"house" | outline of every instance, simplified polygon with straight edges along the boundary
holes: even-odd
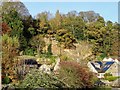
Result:
[[[114,76],[120,76],[120,62],[116,59],[114,59],[114,63],[113,64],[106,72],[106,73],[110,73]]]
[[[87,66],[91,69],[89,70],[95,73],[96,73],[97,77],[100,78],[104,78],[104,74],[106,73],[110,73],[114,76],[120,76],[119,68],[120,66],[120,62],[116,59],[108,58],[104,58],[103,61],[94,61],[88,62]]]
[[[16,68],[17,74],[22,76],[23,74],[23,76],[27,74],[30,70],[32,68],[38,68],[42,65],[40,63],[39,65],[35,59],[30,58],[28,59],[24,59],[20,61]]]
[[[38,68],[37,67],[37,63],[38,64],[36,60],[34,59],[25,59],[23,63],[31,68],[34,67]]]

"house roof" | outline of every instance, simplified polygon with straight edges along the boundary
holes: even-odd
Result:
[[[106,61],[102,62],[100,61],[96,61],[94,62],[90,62],[93,67],[95,68],[98,73],[105,73],[110,67],[114,62],[115,61]]]
[[[34,65],[38,64],[36,60],[34,59],[25,59],[24,62],[25,64],[30,65]]]

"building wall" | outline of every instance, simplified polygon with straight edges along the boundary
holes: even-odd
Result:
[[[104,78],[104,74],[106,73],[98,73],[97,77],[100,78]]]
[[[120,76],[120,72],[118,70],[120,66],[115,62],[116,63],[112,64],[112,66],[104,73],[110,73],[114,76]]]

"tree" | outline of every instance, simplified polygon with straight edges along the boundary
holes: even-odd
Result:
[[[1,7],[2,5],[2,15],[3,17],[5,13],[5,15],[10,13],[10,12],[14,10],[17,11],[17,12],[20,16],[22,19],[26,19],[27,16],[30,16],[30,14],[28,10],[23,3],[19,1],[15,2],[11,1],[5,1],[7,2],[2,2]]]
[[[104,49],[106,54],[109,55],[110,55],[110,54],[112,50],[111,48],[112,44],[113,40],[112,42],[113,37],[112,32],[113,34],[113,23],[111,21],[107,21],[106,24],[105,28],[106,30],[106,34],[105,32],[104,39],[105,37],[103,44],[104,42]]]
[[[103,55],[101,56],[106,56],[113,55],[110,53],[114,50],[112,50],[112,46],[115,44],[114,41],[116,37],[117,36],[113,36],[118,34],[117,33],[116,30],[115,30],[112,22],[110,21],[109,21],[105,23],[104,19],[101,17],[100,16],[96,22],[92,22],[88,24],[86,24],[86,28],[85,33],[87,41],[88,40],[94,45],[93,50],[94,52],[92,53],[97,54],[102,54],[99,56]]]
[[[38,19],[44,22],[46,22],[50,20],[52,18],[49,16],[52,16],[50,12],[45,12],[47,11],[37,14],[36,19]]]
[[[40,27],[38,30],[39,33],[45,35],[47,35],[48,31],[49,29],[50,31],[50,26],[48,22],[45,22],[41,21],[39,25]]]
[[[48,30],[52,30],[51,29],[49,22],[48,22],[50,14],[49,12],[41,12],[43,13],[39,13],[36,17],[38,21],[39,19],[39,29],[37,31],[40,33],[38,34],[42,34],[46,36],[47,36],[48,32]]]
[[[14,37],[12,36],[15,36],[20,37],[20,34],[22,34],[23,28],[23,24],[20,18],[18,13],[14,10],[10,11],[10,13],[6,14],[5,13],[2,20],[7,23],[12,30],[11,29],[10,36]]]
[[[29,42],[33,49],[34,47],[37,51],[38,56],[39,54],[43,53],[42,50],[45,45],[45,43],[42,36],[41,35],[37,35],[33,37],[30,41],[31,42]]]
[[[51,49],[52,44],[49,44],[48,47],[48,55],[52,55],[52,49],[51,51],[52,47]]]
[[[79,15],[85,22],[94,22],[98,20],[96,19],[98,19],[100,15],[99,14],[94,12],[95,11],[88,11],[84,12],[80,12]]]
[[[23,31],[23,35],[25,38],[27,42],[28,43],[30,39],[34,36],[38,34],[37,30],[39,29],[39,21],[32,18],[32,16],[28,16],[27,18],[26,16],[26,20],[22,20],[23,22],[24,27]]]
[[[74,17],[78,16],[78,15],[77,11],[73,11],[75,10],[71,11],[67,13],[67,17]]]
[[[2,22],[2,35],[5,34],[10,34],[11,30],[11,28],[6,24],[8,23]]]
[[[115,56],[117,56],[118,58],[120,50],[119,48],[120,40],[119,41],[120,37],[119,36],[120,24],[116,23],[115,23],[112,25],[113,27],[111,35],[111,43],[112,43],[111,47],[111,51],[110,55]]]
[[[54,34],[54,37],[57,32],[57,30],[58,30],[62,28],[62,21],[63,19],[61,13],[60,14],[59,10],[57,10],[54,18],[52,18],[49,20],[49,24],[51,28],[51,32]]]
[[[23,23],[17,11],[13,10],[11,11],[8,13],[3,15],[5,16],[1,16],[4,18],[2,19],[3,21],[4,22],[8,25],[11,30],[9,33],[9,36],[12,37],[18,37],[20,45],[20,47],[18,48],[23,49],[24,48],[27,42],[26,41],[25,37],[23,35],[23,30],[24,28]],[[8,27],[7,30],[9,30]],[[3,30],[5,29],[4,27]]]
[[[71,32],[72,32],[72,33],[76,39],[77,40],[83,40],[84,38],[84,32],[85,24],[81,18],[81,17],[73,15],[69,15],[69,16],[63,18],[62,27],[62,28],[67,29]]]
[[[14,56],[15,58],[18,54],[18,50],[17,49],[19,46],[18,38],[16,37],[10,37],[6,34],[5,33],[2,37],[2,75],[4,76],[8,76],[12,79],[13,79],[15,75],[14,68],[15,70],[15,65]]]
[[[58,71],[59,74],[57,75],[60,80],[67,85],[68,88],[86,88],[89,87],[87,88],[93,87],[94,82],[95,78],[95,75],[94,77],[93,73],[90,72],[87,68],[82,66],[78,63],[73,61],[63,61],[61,62],[60,63],[60,69]]]
[[[71,48],[75,47],[73,43],[77,42],[76,41],[73,35],[72,34],[72,33],[65,29],[60,29],[59,31],[58,29],[56,36],[56,40],[62,44],[64,48]]]
[[[105,36],[107,31],[105,27],[105,22],[103,18],[102,17],[98,17],[100,18],[95,22],[92,22],[88,24],[86,24],[86,30],[84,32],[86,36],[86,40],[90,41],[93,45],[93,53],[96,54],[100,53],[104,53],[107,54],[103,51],[107,51],[104,49],[104,44],[105,46],[104,41],[106,40],[106,36]]]
[[[59,11],[60,10],[57,10],[55,15],[56,25],[59,29],[60,28],[62,21],[62,17]]]

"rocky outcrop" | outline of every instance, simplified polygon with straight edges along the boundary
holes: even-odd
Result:
[[[56,71],[60,69],[60,65],[59,67],[60,62],[60,58],[57,58],[56,61],[56,63],[54,67],[53,71]]]
[[[44,64],[40,66],[39,70],[45,73],[50,74],[51,73],[51,69],[49,65]]]

